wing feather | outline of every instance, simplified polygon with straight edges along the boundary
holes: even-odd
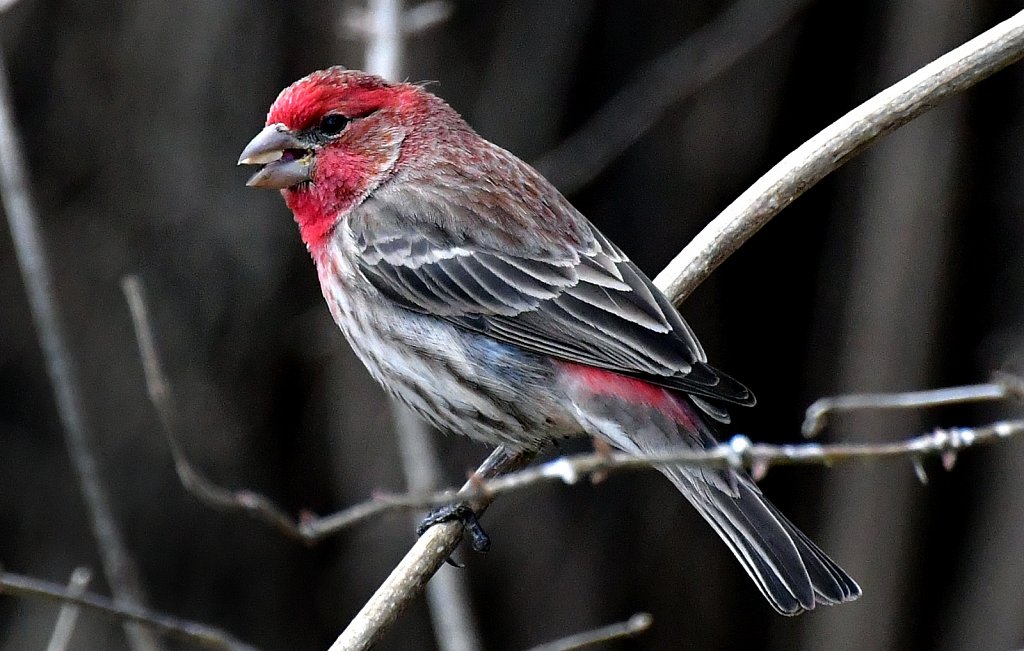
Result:
[[[755,402],[751,393],[741,384],[707,364],[705,354],[696,337],[671,303],[627,257],[579,214],[575,237],[545,242],[544,246],[524,242],[512,232],[501,229],[501,219],[473,219],[474,231],[459,231],[455,226],[460,220],[446,219],[438,206],[418,213],[407,208],[416,202],[379,192],[353,211],[346,223],[359,250],[357,266],[374,287],[406,309],[432,314],[459,326],[538,353],[619,372],[710,399],[746,405]],[[724,409],[702,399],[696,403],[718,420],[728,418]]]
[[[504,283],[518,292],[536,299],[545,300],[556,297],[560,292],[561,286],[553,286],[542,281],[535,276],[524,271],[519,267],[504,260],[499,256],[486,253],[481,253],[476,256],[477,265],[490,271]],[[531,303],[531,308],[536,307],[537,302]]]

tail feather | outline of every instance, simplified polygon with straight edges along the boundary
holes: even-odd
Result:
[[[857,599],[861,594],[860,587],[855,581],[800,530],[796,527],[769,502],[765,502],[775,513],[778,519],[787,529],[796,544],[801,557],[805,559],[805,565],[818,603],[833,605]]]
[[[660,468],[722,538],[765,597],[778,612],[785,615],[796,615],[820,605],[833,605],[857,599],[862,593],[856,582],[762,495],[761,491],[746,473],[729,469],[723,470],[681,466]],[[697,417],[685,422],[687,426],[672,432],[663,427],[636,429],[632,445],[641,452],[658,452],[686,441],[692,445],[710,446],[715,442],[713,432],[696,410],[689,408],[689,412]],[[695,425],[697,431],[689,431]]]
[[[736,489],[733,493],[721,490],[722,481],[708,482],[707,471],[684,467],[663,468],[666,474],[722,538],[768,601],[780,614],[793,615],[812,609],[819,604],[832,605],[855,599],[860,596],[860,588],[845,572],[771,504],[767,501],[749,478],[738,473],[733,479]]]
[[[782,615],[795,615],[821,605],[832,605],[856,599],[861,595],[860,586],[766,499],[748,474],[730,469],[720,470],[690,466],[660,468],[717,532],[770,603]],[[710,403],[701,399],[694,401],[684,394],[607,371],[588,369],[581,382],[579,371],[568,374],[570,388],[574,391],[578,417],[582,417],[585,431],[601,437],[626,452],[638,454],[663,453],[682,446],[699,449],[717,445],[707,417],[725,421],[724,410],[703,411]]]

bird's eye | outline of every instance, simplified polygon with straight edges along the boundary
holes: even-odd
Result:
[[[349,121],[345,116],[336,113],[326,115],[321,121],[319,125],[319,129],[323,135],[332,136],[338,134],[345,128]]]

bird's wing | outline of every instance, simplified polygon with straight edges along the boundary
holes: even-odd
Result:
[[[547,238],[543,245],[528,243],[495,220],[472,219],[472,230],[458,227],[451,217],[411,201],[371,197],[351,213],[346,224],[359,251],[358,266],[369,282],[384,295],[409,310],[434,315],[458,326],[537,353],[622,373],[693,394],[701,407],[720,420],[728,418],[725,411],[699,398],[705,397],[743,405],[754,404],[753,394],[737,381],[706,364],[705,353],[693,333],[668,300],[632,262],[581,215],[575,212],[574,233],[567,239]]]

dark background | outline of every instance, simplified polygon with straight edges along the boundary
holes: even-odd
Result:
[[[341,26],[345,2],[24,0],[0,17],[0,32],[39,211],[103,478],[154,609],[220,626],[265,649],[325,649],[414,539],[407,515],[381,516],[310,550],[239,514],[228,516],[200,504],[181,489],[146,391],[119,278],[137,272],[146,284],[155,328],[183,426],[182,442],[195,464],[226,486],[259,489],[294,513],[306,507],[323,514],[403,486],[386,402],[352,355],[324,307],[311,262],[278,195],[244,188],[249,171],[234,164],[280,88],[312,70],[332,64],[363,66],[364,39]],[[1024,645],[1024,442],[965,452],[951,474],[929,461],[930,484],[921,486],[905,460],[772,471],[762,483],[765,492],[862,584],[862,600],[789,620],[774,614],[715,535],[657,472],[622,474],[596,485],[538,487],[500,499],[484,518],[495,545],[489,556],[466,556],[474,605],[487,649],[518,649],[648,610],[656,623],[646,636],[613,648],[1014,649]],[[766,442],[798,441],[802,411],[815,397],[850,391],[906,390],[985,381],[995,368],[1022,371],[1024,303],[1024,172],[1024,68],[1017,64],[893,134],[801,197],[704,283],[682,308],[716,364],[753,387],[760,405],[735,417],[735,430]],[[593,221],[653,276],[720,210],[785,154],[861,101],[1019,9],[1014,1],[800,2],[804,9],[712,82],[668,106],[650,129],[607,165],[570,184],[584,150],[541,167]],[[627,128],[654,106],[645,93],[675,97],[674,80],[651,74],[650,63],[723,15],[727,3],[669,1],[457,0],[446,23],[410,38],[403,66],[407,80],[427,80],[486,137],[535,162],[563,142],[624,87],[643,87],[612,122]],[[0,229],[0,561],[5,569],[61,582],[81,563],[100,570],[97,551],[67,454],[8,231]],[[1011,405],[844,417],[823,436],[828,441],[891,441],[943,425],[982,424],[1020,411]],[[57,613],[53,605],[0,597],[0,650],[42,649]],[[421,599],[388,634],[382,648],[432,648],[429,619]],[[72,644],[75,649],[126,649],[122,628],[84,613]],[[449,484],[458,483],[488,452],[474,443],[438,436]],[[762,19],[747,17],[739,26],[757,34]],[[710,40],[702,58],[730,47]],[[91,589],[108,591],[99,575]]]

